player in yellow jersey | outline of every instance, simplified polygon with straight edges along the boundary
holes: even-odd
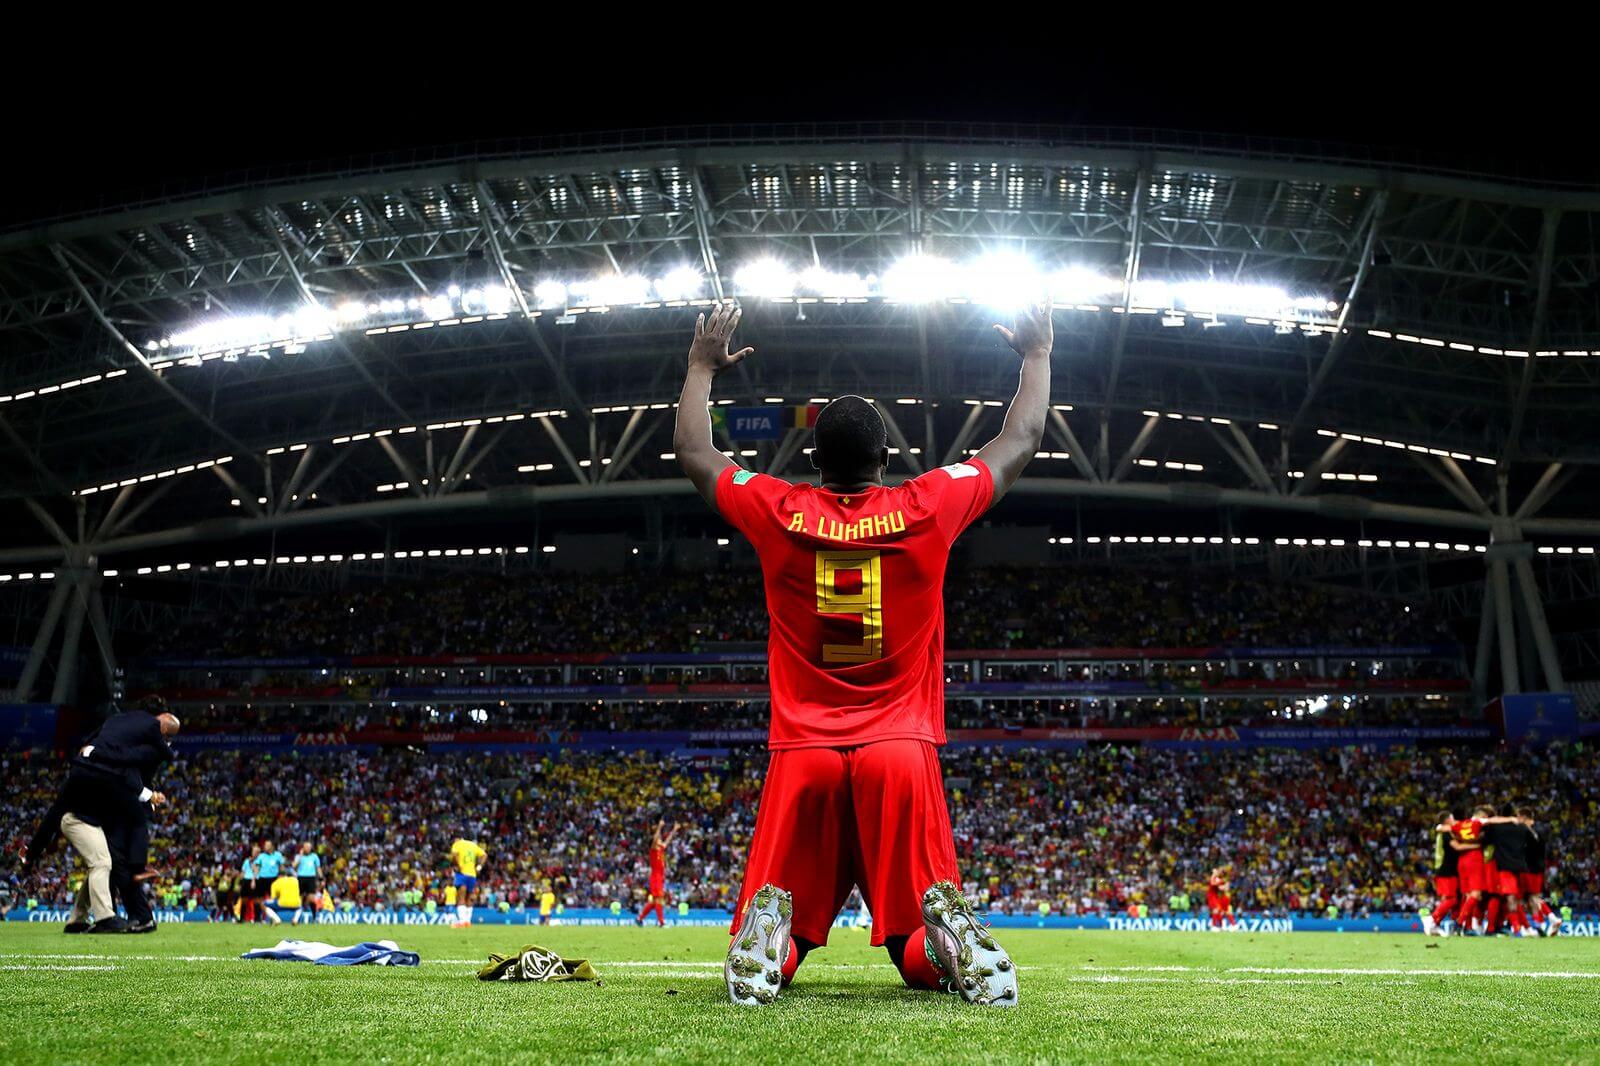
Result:
[[[539,920],[541,925],[549,925],[551,921],[551,915],[555,907],[557,898],[550,883],[545,882],[539,901]]]
[[[457,928],[469,927],[471,923],[473,896],[475,891],[479,866],[486,858],[487,852],[478,843],[457,837],[450,849],[451,859],[456,868],[453,884],[457,891],[456,911],[457,919],[452,925]]]

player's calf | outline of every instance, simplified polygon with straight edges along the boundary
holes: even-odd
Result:
[[[979,1005],[1016,1006],[1018,999],[1017,973],[1013,962],[991,935],[987,926],[980,921],[958,888],[952,882],[938,882],[927,889],[922,898],[926,949],[929,959],[941,973],[947,990],[961,995],[965,1001]]]
[[[743,1005],[760,1005],[774,1002],[782,986],[784,966],[790,950],[793,907],[790,893],[769,883],[757,890],[746,909],[740,926],[730,946],[724,969],[724,975],[731,1001]]]

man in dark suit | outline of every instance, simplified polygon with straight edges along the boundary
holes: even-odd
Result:
[[[30,842],[22,851],[21,864],[24,876],[32,875],[58,839],[65,836],[85,866],[85,876],[77,894],[64,933],[119,933],[127,931],[128,923],[115,914],[111,883],[114,864],[104,828],[122,816],[122,802],[107,797],[98,789],[87,787],[81,778],[70,773],[56,800],[46,812]],[[96,920],[92,926],[89,921],[91,913]]]
[[[149,803],[165,799],[149,787],[157,772],[174,754],[166,738],[179,732],[180,724],[160,697],[148,697],[133,708],[112,714],[84,743],[73,760],[69,778],[77,778],[87,793],[117,813],[105,823],[106,840],[112,857],[111,886],[128,913],[129,932],[154,932],[154,916],[143,891],[140,877],[148,863]]]

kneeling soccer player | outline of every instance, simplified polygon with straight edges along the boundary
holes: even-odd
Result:
[[[908,986],[957,992],[969,1002],[1010,1006],[1018,1002],[1016,969],[963,897],[937,749],[944,741],[943,580],[953,540],[1008,490],[1041,442],[1048,404],[1053,331],[1050,306],[1044,303],[1020,315],[1015,332],[995,327],[1022,359],[1021,380],[999,435],[969,460],[929,471],[895,487],[883,484],[889,455],[885,420],[871,402],[855,395],[836,398],[816,417],[812,461],[820,475],[820,487],[741,469],[715,447],[706,411],[715,374],[742,361],[753,349],[728,352],[741,312],[728,305],[697,321],[676,421],[675,454],[700,494],[754,545],[762,565],[770,623],[771,755],[738,904],[725,976],[734,1003],[771,1003],[810,949],[825,943],[833,921],[855,885],[874,916],[872,943],[886,947]]]

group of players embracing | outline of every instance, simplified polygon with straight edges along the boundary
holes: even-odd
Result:
[[[1463,818],[1450,811],[1442,811],[1433,830],[1432,866],[1438,902],[1432,912],[1421,915],[1424,931],[1429,935],[1496,935],[1508,928],[1512,936],[1555,935],[1562,923],[1543,896],[1548,860],[1547,840],[1536,828],[1532,810],[1524,807],[1502,816],[1486,804],[1473,809],[1470,816]]]

